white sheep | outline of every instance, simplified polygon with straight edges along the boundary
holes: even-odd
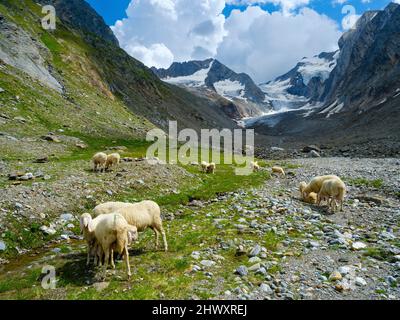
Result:
[[[104,171],[106,166],[107,158],[107,154],[103,153],[104,152],[99,152],[94,155],[92,159],[93,165],[93,171]]]
[[[206,174],[207,173],[215,174],[216,166],[216,164],[215,163],[211,163],[209,164],[208,165],[206,170]]]
[[[317,203],[317,199],[318,195],[316,193],[312,192],[310,193],[306,196],[304,196],[304,191],[307,187],[307,183],[305,182],[301,182],[300,184],[299,191],[300,189],[301,198],[304,202],[312,204],[316,204]]]
[[[161,212],[160,208],[157,203],[150,201],[141,201],[143,202],[133,204],[120,202],[110,202],[99,205],[94,210],[94,216],[115,212],[121,214],[129,224],[136,227],[139,232],[141,232],[150,227],[154,231],[156,238],[156,247],[158,250],[159,244],[159,234],[161,233],[163,239],[165,251],[168,251],[168,246],[165,232],[162,225]]]
[[[97,257],[96,239],[95,238],[94,233],[89,231],[89,225],[92,221],[94,227],[97,222],[101,219],[95,219],[95,221],[92,220],[92,216],[88,213],[84,213],[80,218],[80,226],[84,239],[87,243],[87,265],[91,264],[90,263],[90,256],[93,255]],[[95,264],[97,260],[95,258]]]
[[[207,169],[209,165],[210,164],[204,161],[202,161],[200,165],[201,169],[202,172],[205,173],[207,172]]]
[[[119,165],[119,164],[121,160],[121,157],[118,153],[114,153],[107,156],[106,164],[105,166],[106,170],[108,170],[113,167]]]
[[[260,171],[260,166],[257,161],[254,162],[253,160],[251,163],[251,167],[254,172],[256,172]]]
[[[278,166],[274,166],[273,168],[272,166],[272,172],[275,173],[280,174],[284,176],[285,176],[285,172],[283,168]]]
[[[111,258],[111,263],[114,269],[115,267],[113,256],[114,252],[116,252],[124,256],[126,262],[128,278],[131,278],[131,273],[129,261],[129,254],[128,247],[132,240],[133,239],[137,239],[137,229],[131,228],[123,216],[117,213],[112,213],[98,217],[99,221],[93,223],[97,218],[89,222],[88,227],[88,231],[94,234],[96,241],[100,245],[104,255],[104,275],[105,277],[109,261]]]
[[[309,194],[313,192],[314,193],[318,194],[320,192],[323,182],[330,179],[336,179],[340,180],[340,178],[335,175],[327,175],[325,176],[320,176],[313,178],[309,184],[303,189],[302,193],[303,199],[307,198]]]
[[[344,200],[346,193],[346,185],[342,180],[334,178],[335,179],[329,179],[324,181],[320,190],[318,194],[318,204],[319,206],[322,200],[327,200],[330,207],[334,213],[337,207],[337,202],[341,203],[340,204],[340,210],[343,211],[343,206]]]

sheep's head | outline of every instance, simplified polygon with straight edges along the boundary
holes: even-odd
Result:
[[[83,232],[89,229],[89,226],[92,220],[92,218],[90,214],[88,213],[84,213],[80,218],[80,227],[82,232]]]
[[[129,226],[128,229],[128,243],[131,244],[135,241],[139,240],[138,239],[138,232],[136,227],[134,226]]]
[[[303,194],[304,191],[307,187],[307,183],[305,182],[301,182],[299,188],[300,192]]]

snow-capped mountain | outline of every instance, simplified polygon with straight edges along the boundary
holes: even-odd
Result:
[[[323,91],[325,81],[329,78],[330,74],[336,65],[339,51],[328,53],[324,52],[311,58],[304,58],[292,69],[287,73],[277,78],[273,81],[260,85],[260,88],[266,93],[267,97],[271,102],[275,111],[281,112],[301,108],[311,101],[317,99]]]
[[[173,63],[169,69],[160,69],[152,68],[153,72],[161,79],[165,82],[201,92],[208,94],[216,93],[220,97],[234,104],[240,109],[240,113],[242,117],[252,117],[261,115],[271,111],[271,105],[268,100],[265,93],[256,85],[249,75],[242,73],[238,74],[217,60],[212,59],[201,61],[192,61],[180,63]],[[207,93],[203,91],[212,91]]]
[[[264,90],[268,92],[274,106],[286,99],[289,106],[293,105],[293,98],[303,98],[307,101],[303,106],[299,103],[297,107],[287,112],[280,112],[244,121],[247,127],[256,129],[259,134],[309,137],[313,139],[317,138],[354,140],[385,139],[390,141],[398,139],[400,132],[400,4],[391,3],[383,10],[365,12],[359,19],[354,28],[343,34],[339,41],[339,52],[320,55],[311,59],[304,59],[292,70],[272,83],[264,85]]]

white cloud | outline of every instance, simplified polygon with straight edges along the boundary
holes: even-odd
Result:
[[[149,65],[153,64],[159,67],[168,67],[174,61],[180,61],[194,59],[205,59],[216,55],[217,49],[225,34],[224,28],[225,18],[222,14],[226,0],[133,0],[127,10],[127,18],[117,22],[112,28],[124,49],[131,55]]]
[[[236,71],[249,73],[257,82],[267,81],[287,71],[305,56],[311,56],[324,51],[335,50],[340,33],[336,22],[310,9],[301,7],[308,4],[311,0],[146,0],[133,0],[127,10],[127,18],[117,22],[112,28],[122,46],[127,52],[147,65],[168,68],[172,62],[215,57]],[[244,4],[261,3],[274,3],[281,6],[282,10],[271,14],[256,6],[250,6],[244,11],[234,10],[227,19],[221,14],[226,4],[234,2]]]
[[[341,34],[336,23],[327,17],[307,8],[302,9],[297,15],[286,16],[280,12],[268,13],[257,7],[249,7],[245,12],[234,11],[224,24],[229,35],[225,38],[218,51],[217,58],[235,70],[248,73],[258,82],[268,81],[286,72],[305,56],[312,56],[323,51],[332,51],[337,49],[337,41]]]

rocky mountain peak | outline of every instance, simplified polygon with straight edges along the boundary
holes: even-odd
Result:
[[[86,31],[114,44],[119,46],[119,42],[110,28],[105,22],[103,18],[84,0],[34,0],[41,5],[52,5],[56,8],[57,16],[76,30],[81,30],[83,34]]]

